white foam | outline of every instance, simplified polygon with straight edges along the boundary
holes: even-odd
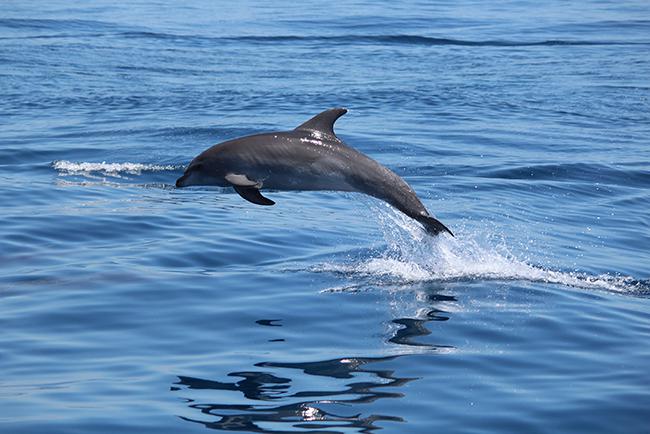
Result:
[[[143,172],[153,172],[177,170],[182,167],[177,165],[164,165],[126,162],[117,163],[97,162],[74,162],[62,160],[52,162],[52,167],[61,173],[61,175],[86,175],[99,174],[108,176],[119,177],[126,174],[139,175]]]
[[[388,244],[387,248],[376,257],[365,259],[353,264],[323,264],[314,271],[336,272],[386,280],[391,285],[403,283],[434,281],[481,280],[523,281],[549,283],[587,289],[598,289],[619,292],[647,292],[647,283],[636,280],[631,277],[607,274],[595,275],[577,271],[564,272],[530,264],[526,260],[518,258],[510,251],[504,241],[496,241],[482,238],[477,234],[458,233],[455,239],[446,234],[430,238],[418,224],[399,213],[383,209],[378,214],[382,220],[385,238]],[[336,290],[347,290],[343,287]]]

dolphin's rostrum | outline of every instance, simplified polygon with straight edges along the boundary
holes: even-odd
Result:
[[[454,235],[446,226],[429,214],[411,187],[395,173],[367,156],[343,143],[335,134],[333,128],[335,121],[348,111],[343,108],[333,108],[319,114],[291,131],[258,134],[231,140],[212,146],[193,159],[182,176],[176,182],[177,187],[200,185],[232,186],[244,199],[259,205],[272,205],[276,203],[260,194],[260,189],[279,190],[325,190],[359,192],[381,199],[422,224],[428,232],[434,235],[444,231]]]

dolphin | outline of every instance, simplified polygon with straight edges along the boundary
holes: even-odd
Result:
[[[452,233],[448,228],[429,213],[412,188],[399,176],[379,163],[341,141],[334,132],[334,122],[348,111],[343,108],[334,108],[320,113],[291,131],[258,134],[230,140],[215,145],[204,151],[191,161],[184,173],[176,182],[177,187],[197,185],[213,185],[223,187],[232,187],[244,199],[258,205],[274,205],[275,202],[261,194],[260,189],[297,191],[318,190],[360,192],[386,202],[423,225],[430,234],[436,235],[442,232]]]

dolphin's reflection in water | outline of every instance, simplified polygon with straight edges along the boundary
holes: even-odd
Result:
[[[324,376],[336,379],[351,379],[359,375],[368,374],[376,379],[369,381],[352,382],[337,390],[307,390],[289,393],[291,379],[277,376],[264,372],[236,372],[228,375],[244,378],[234,383],[220,382],[180,376],[177,384],[192,389],[207,389],[217,391],[238,391],[250,400],[263,401],[259,403],[245,405],[189,402],[189,407],[200,411],[204,417],[196,419],[181,417],[185,420],[200,423],[209,428],[224,430],[273,433],[298,432],[307,433],[311,432],[328,433],[340,432],[335,428],[358,428],[360,432],[369,432],[377,428],[375,421],[403,421],[399,417],[380,415],[363,416],[355,412],[351,405],[368,403],[381,398],[397,398],[402,396],[400,392],[381,391],[381,389],[398,387],[414,379],[395,377],[391,370],[371,369],[366,365],[390,360],[398,356],[380,358],[360,358],[338,359],[309,363],[260,363],[255,366],[267,368],[291,368],[301,370],[306,374]],[[292,401],[288,404],[274,405],[269,401]],[[207,421],[205,417],[217,419]]]
[[[405,422],[401,416],[385,414],[362,414],[368,409],[366,405],[383,398],[399,398],[404,396],[401,390],[405,384],[418,379],[397,376],[394,371],[380,365],[390,365],[392,360],[409,356],[405,354],[382,357],[350,357],[303,363],[261,362],[254,365],[260,370],[232,372],[227,375],[240,379],[232,382],[225,382],[182,376],[172,389],[183,393],[189,407],[199,413],[194,417],[181,416],[182,420],[202,424],[208,428],[222,430],[267,433],[312,433],[329,434],[349,432],[369,433],[380,428],[377,423],[382,421]],[[425,325],[431,321],[443,321],[448,319],[441,310],[429,309],[417,318],[398,318],[391,321],[399,327],[387,341],[402,346],[415,347],[433,352],[452,348],[416,342],[417,338],[431,334]],[[321,388],[291,391],[305,384],[319,384]],[[233,405],[233,397],[230,393],[238,394],[237,400],[244,396],[246,403]],[[304,374],[322,378],[305,381]],[[456,301],[452,296],[442,296],[445,301]],[[194,394],[200,395],[202,399],[188,398]]]

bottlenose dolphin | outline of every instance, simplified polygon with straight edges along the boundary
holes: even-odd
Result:
[[[395,173],[367,156],[343,143],[335,134],[333,129],[335,121],[348,111],[343,108],[333,108],[317,115],[291,131],[259,134],[238,138],[214,145],[193,159],[182,176],[176,182],[177,187],[196,185],[213,185],[233,188],[243,198],[257,205],[272,205],[276,203],[259,193],[262,187],[271,190],[322,190],[360,192],[385,201],[403,213],[421,223],[429,233],[435,235],[444,231],[454,236],[450,230],[430,214],[409,185]]]

